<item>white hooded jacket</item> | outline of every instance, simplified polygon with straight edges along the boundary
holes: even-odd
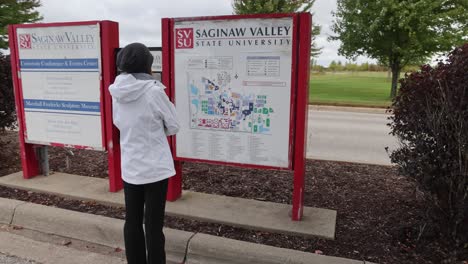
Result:
[[[126,182],[132,184],[145,184],[160,181],[175,175],[174,163],[169,145],[166,136],[173,135],[178,132],[179,126],[174,105],[170,102],[164,91],[164,85],[158,81],[149,78],[137,79],[131,74],[120,74],[109,88],[111,94],[113,99],[113,122],[120,131],[121,159],[122,179]]]

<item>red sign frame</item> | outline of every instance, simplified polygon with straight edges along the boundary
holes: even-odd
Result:
[[[178,157],[176,151],[176,136],[171,138],[171,144],[177,172],[176,176],[172,177],[169,182],[168,200],[172,201],[176,200],[181,196],[182,186],[182,161],[189,161],[261,169],[294,170],[294,178],[292,219],[297,221],[302,218],[303,198],[304,188],[305,158],[307,139],[308,100],[311,34],[311,17],[310,13],[294,13],[288,14],[243,15],[202,17],[174,18],[166,18],[162,20],[163,44],[163,68],[170,69],[163,72],[163,82],[169,89],[169,96],[175,104],[175,49],[177,44],[175,40],[174,29],[175,22],[190,21],[227,20],[252,19],[261,19],[282,18],[289,17],[293,19],[293,43],[291,73],[291,99],[290,118],[289,151],[288,155],[289,159],[288,168],[226,162]]]
[[[48,143],[43,142],[39,145],[32,142],[28,143],[23,102],[22,83],[19,74],[19,48],[17,38],[17,28],[24,28],[55,27],[71,26],[94,25],[98,24],[100,26],[101,44],[101,58],[102,76],[100,84],[100,93],[102,140],[102,148],[108,152],[109,176],[110,191],[115,192],[123,188],[123,184],[121,179],[120,162],[120,149],[118,135],[118,131],[112,123],[112,100],[108,88],[115,78],[115,69],[114,50],[119,46],[118,23],[111,21],[84,21],[80,22],[47,23],[29,24],[9,25],[8,29],[11,55],[11,63],[15,96],[16,107],[18,118],[21,157],[23,172],[23,176],[26,180],[40,174],[39,166],[35,151],[35,148],[45,144],[48,145],[62,147],[69,147],[77,149],[89,149],[91,147],[75,145],[66,145],[52,142]]]

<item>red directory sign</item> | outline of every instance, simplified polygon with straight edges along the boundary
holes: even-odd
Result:
[[[87,21],[78,22],[13,25],[9,26],[9,34],[12,68],[18,117],[21,153],[24,178],[31,178],[39,173],[38,161],[34,149],[41,146],[56,146],[82,149],[107,150],[109,154],[109,167],[110,191],[121,190],[119,143],[112,122],[111,98],[107,89],[115,76],[114,50],[118,47],[118,23],[109,21]]]
[[[193,161],[256,168],[294,170],[295,174],[293,201],[293,220],[300,220],[302,213],[302,200],[304,181],[304,162],[305,156],[309,69],[311,16],[307,13],[301,14],[280,14],[163,19],[163,68],[172,70],[163,72],[163,81],[170,89],[170,95],[176,107],[181,125],[180,131],[172,140],[173,151],[178,167],[181,161]],[[180,174],[172,182],[170,192],[175,200],[180,194]]]

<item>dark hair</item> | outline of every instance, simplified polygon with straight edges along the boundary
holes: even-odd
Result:
[[[117,58],[116,63],[119,70],[124,72],[131,73],[151,73],[151,66],[153,62],[153,57],[148,48],[144,44],[138,43],[133,43],[126,46],[117,54]]]

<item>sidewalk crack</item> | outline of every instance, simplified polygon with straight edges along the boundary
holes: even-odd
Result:
[[[17,208],[20,206],[25,205],[23,204],[27,204],[27,202],[22,202],[24,203],[21,203],[15,206],[14,210],[13,208],[13,213],[9,222],[9,225],[13,225],[11,224],[13,223]]]
[[[189,247],[190,242],[194,236],[198,234],[198,232],[195,233],[194,232],[188,240],[186,244],[185,252],[184,254],[184,258],[181,264],[185,264],[187,260],[188,253]]]

